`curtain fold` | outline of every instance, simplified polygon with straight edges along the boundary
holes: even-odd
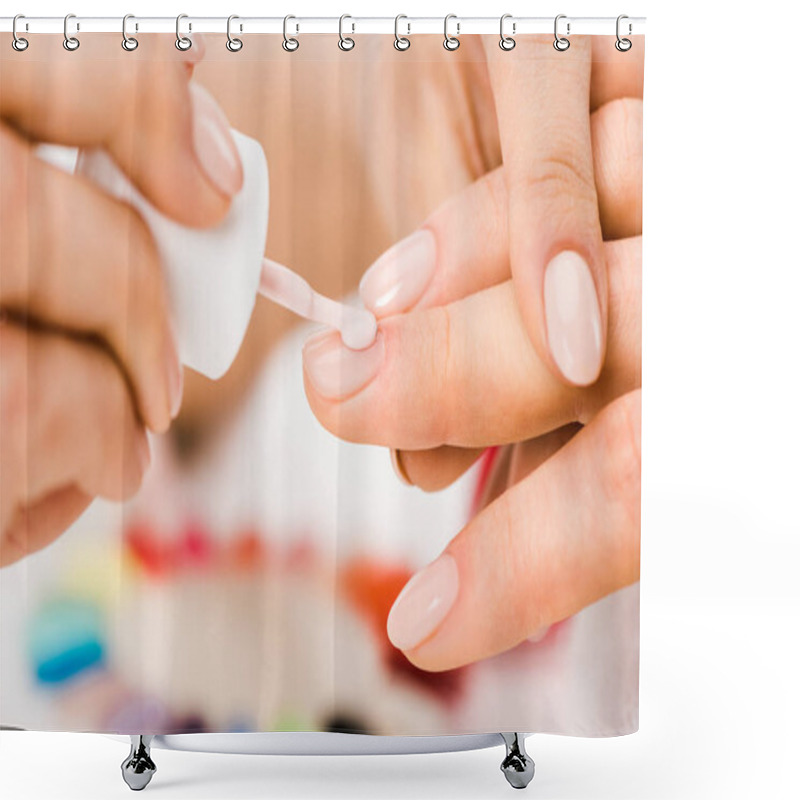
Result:
[[[79,51],[65,52],[59,36],[37,35],[25,54],[2,46],[3,183],[22,157],[26,196],[50,197],[45,204],[15,210],[3,196],[2,236],[23,244],[4,248],[0,286],[4,394],[16,391],[12,347],[26,330],[24,407],[14,421],[2,420],[4,535],[50,489],[40,482],[47,465],[66,458],[89,505],[43,547],[33,547],[31,528],[13,528],[31,552],[0,567],[0,724],[28,729],[128,733],[319,731],[426,736],[518,731],[609,737],[638,729],[638,506],[621,507],[617,491],[630,498],[639,465],[618,472],[580,453],[619,402],[641,386],[641,57],[626,67],[611,35],[564,54],[522,36],[508,53],[491,37],[463,36],[458,51],[445,51],[438,36],[417,36],[408,51],[396,51],[389,36],[355,34],[356,47],[343,53],[333,35],[301,35],[299,50],[288,54],[274,35],[245,36],[241,52],[226,51],[224,35],[205,35],[183,54],[169,35],[147,34],[133,53],[120,48],[118,35],[83,35]],[[197,230],[213,222],[197,210],[207,199],[188,177],[170,137],[200,144],[188,83],[203,86],[226,124],[263,148],[269,173],[269,218],[250,220],[266,236],[265,256],[302,276],[318,293],[363,310],[365,273],[385,251],[449,209],[437,233],[439,250],[438,292],[466,312],[417,307],[378,320],[388,359],[405,340],[414,344],[415,375],[403,361],[403,400],[378,393],[351,420],[318,398],[310,404],[306,341],[323,329],[260,296],[247,311],[247,331],[218,381],[183,367],[183,406],[166,431],[148,430],[149,464],[132,492],[134,432],[149,426],[138,375],[155,373],[141,314],[156,314],[161,290],[139,282],[150,244],[140,217],[119,219],[127,194],[112,203],[86,174],[73,173],[77,149],[104,148],[134,187],[168,218],[195,213]],[[532,142],[531,163],[550,142],[580,138],[560,107],[536,106],[526,77],[563,55],[565,70],[585,71],[585,119],[594,158],[591,180],[609,273],[607,363],[595,389],[562,388],[534,345],[526,361],[511,361],[516,342],[527,342],[515,265],[518,229],[539,224],[523,216],[498,175],[522,164],[508,155],[507,105],[529,107],[541,128],[518,133]],[[487,527],[478,566],[496,582],[477,632],[519,624],[514,646],[445,669],[424,668],[393,644],[386,629],[389,613],[406,584],[494,503],[525,490],[528,481],[537,493],[511,536],[502,524]],[[118,447],[100,424],[71,439],[69,457],[60,454],[62,428],[73,425],[65,404],[106,390],[95,372],[72,371],[58,388],[38,359],[43,339],[62,341],[66,360],[92,357],[122,388],[104,406],[126,443]],[[598,493],[635,533],[636,578],[615,564],[630,539],[604,529],[592,506]],[[421,471],[426,450],[438,452],[441,468],[429,467],[434,492],[403,484],[391,465],[390,447],[410,452],[405,464]],[[110,283],[123,297],[90,298],[94,311],[80,310],[94,278],[76,263],[93,259],[120,277]],[[102,104],[122,116],[101,135],[70,112],[75,102]],[[497,97],[497,66],[505,58],[522,76],[512,99]],[[49,160],[64,176],[59,184],[30,167],[38,144],[53,146]],[[501,297],[509,310],[492,326],[481,325],[482,302]],[[536,179],[560,192],[567,181],[556,158]],[[355,369],[347,358],[328,367],[330,381],[349,386]],[[449,361],[434,323],[448,313],[454,338]],[[474,255],[500,229],[506,258]],[[242,267],[232,256],[210,266],[228,275],[233,293]],[[198,278],[192,292],[211,309],[223,299]],[[201,275],[208,249],[201,246],[181,268]],[[532,389],[508,389],[503,380],[527,369]],[[524,629],[533,602],[542,605],[542,630]],[[57,240],[81,211],[81,239]],[[605,434],[609,464],[622,446],[619,435]],[[40,397],[63,399],[42,423]],[[167,273],[165,297],[174,305],[176,288]],[[12,434],[21,424],[27,433],[19,451]],[[552,570],[535,573],[539,558],[552,558]],[[522,419],[524,435],[509,435],[513,418]],[[102,305],[122,310],[103,322]],[[11,285],[21,271],[28,293]],[[512,567],[529,557],[530,575]],[[31,145],[23,157],[11,138]],[[462,571],[458,592],[471,590]]]

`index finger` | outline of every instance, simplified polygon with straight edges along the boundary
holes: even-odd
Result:
[[[519,306],[530,338],[542,359],[559,379],[569,384],[586,385],[593,383],[600,373],[606,348],[607,282],[593,165],[590,120],[590,91],[592,60],[591,37],[572,37],[567,51],[555,50],[553,36],[520,36],[513,51],[498,51],[495,38],[486,43],[489,72],[495,98],[509,205],[509,253]]]
[[[103,146],[157,209],[184,225],[205,226],[218,223],[229,210],[231,198],[240,190],[243,180],[241,162],[223,113],[209,93],[190,79],[193,64],[203,57],[202,39],[184,54],[174,47],[174,36],[155,33],[147,48],[131,52],[120,49],[118,36],[101,34],[86,38],[78,57],[63,48],[58,36],[37,38],[35,53],[2,48],[0,76],[0,116],[27,139],[80,147]]]

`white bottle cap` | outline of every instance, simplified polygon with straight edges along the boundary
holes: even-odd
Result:
[[[229,213],[222,222],[211,228],[192,228],[181,225],[154,208],[131,183],[105,150],[98,148],[81,150],[75,171],[89,178],[115,197],[130,204],[139,211],[153,235],[166,276],[179,355],[182,363],[213,379],[219,379],[231,366],[243,341],[256,300],[267,233],[269,188],[266,158],[259,143],[236,131],[231,131],[243,165],[244,182],[241,191],[233,198]],[[115,268],[111,259],[108,268]]]

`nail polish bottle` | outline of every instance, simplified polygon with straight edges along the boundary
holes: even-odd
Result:
[[[232,129],[232,135],[240,155],[244,176],[243,187],[233,199],[227,217],[211,228],[193,228],[181,225],[156,209],[136,188],[103,148],[81,149],[72,159],[75,172],[89,178],[111,195],[133,206],[141,215],[153,235],[166,279],[179,355],[183,364],[214,380],[220,378],[231,366],[244,338],[257,296],[267,233],[269,190],[267,162],[260,143]],[[38,154],[50,163],[66,167],[71,148],[47,146]],[[109,253],[109,268],[114,268],[114,253]],[[120,240],[120,251],[124,252],[127,242]]]

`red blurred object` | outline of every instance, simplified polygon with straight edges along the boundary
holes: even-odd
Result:
[[[246,571],[262,569],[267,565],[267,550],[266,545],[256,531],[247,531],[235,537],[228,547],[227,557],[234,568]]]
[[[196,520],[185,523],[182,539],[178,542],[178,550],[181,566],[198,567],[205,567],[213,563],[216,548],[213,541],[205,528]]]
[[[480,467],[477,481],[474,490],[470,508],[470,517],[475,516],[481,509],[481,503],[488,484],[495,463],[500,450],[500,446],[493,446],[486,449],[480,458]]]
[[[144,523],[134,523],[127,528],[123,535],[123,545],[138,564],[146,573],[154,577],[164,577],[174,570],[176,565],[175,555],[172,544],[158,536],[154,531],[152,527]]]
[[[313,567],[317,560],[317,552],[312,539],[308,536],[304,536],[290,543],[287,547],[284,554],[284,564],[287,569],[302,571],[304,569]]]
[[[391,673],[410,680],[422,688],[431,692],[437,699],[446,704],[455,703],[462,693],[468,667],[438,672],[423,671],[411,663],[402,652],[393,646],[388,638],[386,627],[388,616],[394,601],[413,573],[405,567],[375,561],[365,558],[352,560],[341,570],[339,578],[344,595],[369,624],[381,649],[384,662]]]

